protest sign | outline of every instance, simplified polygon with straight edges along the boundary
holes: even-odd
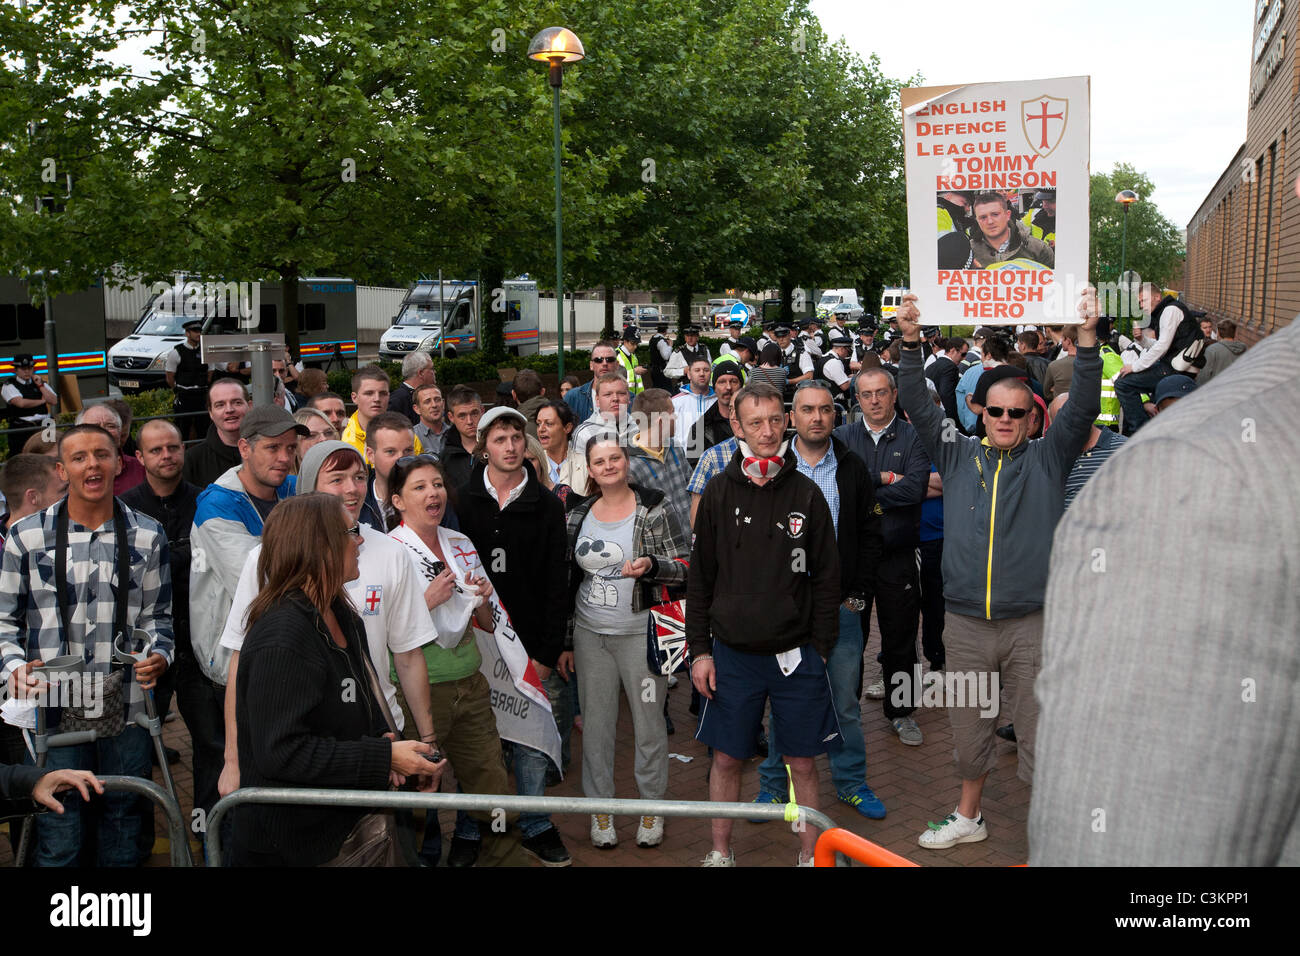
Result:
[[[1076,323],[1078,295],[1087,281],[1089,228],[1089,77],[1070,77],[1039,80],[902,89],[908,206],[910,282],[928,324],[1021,325]]]

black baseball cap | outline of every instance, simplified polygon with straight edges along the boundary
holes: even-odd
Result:
[[[985,370],[979,377],[970,398],[975,404],[982,405],[987,404],[987,397],[990,387],[997,382],[1006,379],[1017,378],[1028,382],[1029,375],[1027,371],[1011,365],[1003,365]]]
[[[742,336],[736,341],[735,348],[747,348],[752,356],[756,356],[758,352],[757,346],[753,338],[749,336]]]

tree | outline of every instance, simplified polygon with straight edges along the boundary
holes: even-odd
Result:
[[[1166,218],[1151,200],[1155,187],[1148,176],[1126,163],[1117,163],[1110,173],[1094,173],[1090,182],[1090,277],[1096,283],[1118,283],[1120,279],[1121,247],[1124,242],[1124,268],[1137,273],[1143,281],[1153,281],[1164,287],[1178,281],[1182,274],[1186,252],[1182,231]],[[1127,237],[1124,241],[1124,208],[1114,200],[1117,193],[1129,188],[1138,194],[1140,200],[1128,208]]]

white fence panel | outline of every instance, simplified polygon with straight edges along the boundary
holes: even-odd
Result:
[[[152,295],[152,289],[148,284],[136,283],[118,288],[105,288],[105,318],[109,321],[129,321],[133,324],[139,320],[146,304]]]
[[[357,285],[357,318],[358,330],[375,331],[382,332],[388,329],[399,312],[401,303],[407,292],[406,288],[376,287]]]

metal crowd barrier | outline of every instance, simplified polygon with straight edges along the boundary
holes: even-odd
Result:
[[[149,798],[164,810],[168,824],[171,866],[176,867],[193,867],[193,862],[190,853],[188,832],[180,805],[164,788],[150,779],[131,776],[109,775],[97,775],[105,790],[130,791]],[[23,817],[14,817],[9,820],[11,828],[21,821]]]
[[[787,805],[761,805],[750,803],[717,803],[705,801],[681,801],[568,797],[535,797],[512,795],[488,795],[298,788],[248,788],[238,790],[219,800],[207,818],[207,844],[208,866],[223,866],[220,838],[222,820],[233,807],[249,803],[407,809],[455,809],[486,811],[593,814],[598,813],[675,817],[785,820]],[[796,810],[804,825],[814,825],[827,831],[836,830],[835,822],[819,811],[799,806]],[[825,858],[838,861],[836,865],[849,865],[838,857],[836,848],[830,847]]]

